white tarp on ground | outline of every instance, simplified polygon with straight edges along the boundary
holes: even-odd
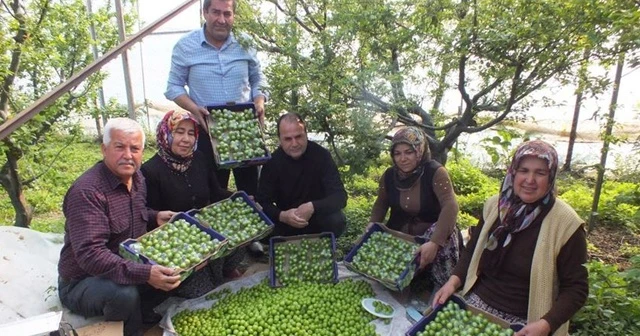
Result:
[[[57,288],[57,280],[58,276],[57,267],[59,256],[63,243],[63,234],[43,233],[28,229],[9,226],[0,226],[0,325],[21,320],[50,312],[63,311],[63,321],[70,323],[75,329],[103,320],[99,318],[86,319],[81,316],[69,313],[68,309],[63,309],[58,297]]]
[[[406,310],[398,301],[393,298],[386,288],[359,275],[348,270],[341,264],[339,264],[339,279],[343,279],[350,278],[360,280],[364,280],[371,283],[377,298],[391,304],[395,310],[395,313],[391,323],[387,324],[380,320],[375,320],[376,329],[377,335],[404,335],[412,325],[406,317]],[[164,329],[163,336],[176,336],[172,323],[171,318],[181,311],[188,309],[193,310],[198,309],[209,308],[218,300],[205,300],[206,294],[201,297],[184,301],[169,306],[164,314],[164,319],[160,322],[160,326]],[[250,276],[226,283],[211,292],[215,292],[229,288],[233,293],[244,287],[252,287],[260,283],[268,274],[267,270]]]

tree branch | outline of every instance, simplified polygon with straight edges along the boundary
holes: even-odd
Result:
[[[476,94],[474,96],[472,99],[472,105],[475,106],[480,98],[489,93],[497,87],[504,82],[504,78],[497,77],[492,83],[481,90]]]
[[[294,14],[286,10],[279,4],[277,0],[265,0],[272,3],[284,14],[289,17],[293,18],[302,28],[308,32],[308,33],[313,34],[317,33],[318,32],[314,31],[304,23]]]
[[[312,13],[311,13],[307,4],[302,0],[300,0],[300,1],[307,16],[311,21],[318,31],[323,31],[324,29],[324,25],[320,25],[313,17]]]
[[[515,70],[513,77],[512,82],[509,98],[506,104],[504,112],[502,113],[496,118],[490,121],[484,125],[479,127],[465,127],[460,130],[461,132],[474,133],[482,131],[487,129],[495,125],[503,120],[511,111],[512,106],[516,102],[516,98],[518,94],[519,83],[520,81],[520,76],[523,70],[523,65],[518,65]]]
[[[406,101],[406,96],[405,96],[402,84],[402,77],[400,72],[399,57],[399,53],[396,47],[391,48],[391,72],[393,80],[389,81],[391,82],[392,91],[395,99],[399,101]]]
[[[466,79],[465,75],[466,67],[467,56],[463,54],[463,55],[460,56],[458,69],[459,73],[458,80],[458,89],[463,99],[468,106],[472,106],[472,102],[469,95],[466,90],[465,85]]]
[[[6,11],[12,17],[16,20],[18,20],[7,4],[6,4],[4,0],[0,0],[1,5],[2,4]]]

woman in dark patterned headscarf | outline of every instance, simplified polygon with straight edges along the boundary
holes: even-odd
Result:
[[[179,112],[175,111],[169,111],[163,118],[157,127],[156,134],[158,153],[160,157],[170,168],[180,172],[186,171],[190,166],[197,148],[198,132],[198,122],[189,112],[183,111]]]
[[[584,223],[570,206],[555,197],[555,183],[558,164],[558,156],[554,148],[544,141],[534,140],[522,144],[516,151],[503,182],[500,194],[491,198],[485,203],[482,220],[473,232],[470,240],[450,279],[435,296],[434,304],[442,303],[460,287],[468,303],[511,322],[526,325],[517,335],[568,335],[568,320],[582,307],[586,299],[588,290],[587,271],[583,265],[586,261],[586,237],[583,227]]]
[[[421,272],[416,275],[412,284],[412,290],[437,289],[447,281],[458,259],[460,245],[459,234],[456,225],[458,206],[449,176],[445,168],[437,162],[431,159],[428,142],[424,133],[417,127],[404,127],[394,135],[390,149],[393,165],[382,176],[379,183],[378,195],[373,207],[370,222],[383,222],[388,210],[391,209],[390,218],[386,224],[389,228],[409,234],[426,238],[427,242],[419,247]]]
[[[168,111],[158,125],[156,135],[158,151],[154,156],[142,165],[141,170],[145,178],[147,189],[147,206],[156,210],[170,210],[178,212],[184,212],[194,209],[199,209],[230,196],[231,192],[223,189],[219,186],[215,168],[210,166],[202,153],[196,150],[198,135],[198,123],[190,113],[185,111]],[[215,260],[185,280],[185,282],[171,294],[188,298],[197,297],[217,287],[223,280],[223,261]],[[224,265],[228,272],[232,272],[239,260],[226,259]],[[238,253],[238,258],[244,257]]]

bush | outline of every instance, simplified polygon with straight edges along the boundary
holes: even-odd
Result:
[[[347,221],[346,229],[342,236],[337,241],[337,249],[341,260],[350,251],[357,240],[364,232],[366,227],[369,222],[372,207],[375,200],[369,197],[361,196],[350,196],[347,202],[347,206],[344,210]]]
[[[591,211],[593,199],[593,189],[586,186],[586,184],[580,183],[570,183],[572,184],[563,185],[563,187],[558,186],[559,197],[570,205],[582,219],[587,220]],[[564,192],[561,190],[567,190]]]
[[[640,334],[640,296],[637,286],[631,285],[639,279],[637,265],[636,263],[635,273],[619,272],[615,265],[607,265],[599,261],[590,261],[586,266],[589,271],[589,294],[585,306],[573,317],[572,322],[573,335],[597,335],[601,336],[616,335],[636,335]]]
[[[497,190],[498,180],[489,177],[478,168],[465,159],[461,159],[456,161],[449,161],[446,167],[454,187],[455,192],[458,196],[463,195],[477,194],[483,191],[486,187],[488,185]]]
[[[457,222],[459,229],[462,230],[466,229],[470,227],[478,225],[479,219],[465,212],[462,211],[458,213]]]
[[[357,174],[349,175],[348,173],[349,167],[341,167],[340,170],[342,176],[345,182],[345,187],[349,195],[375,197],[377,194],[379,183],[381,177],[390,165],[386,165],[385,162],[377,162],[376,164],[367,168],[363,174]]]
[[[480,219],[482,213],[482,209],[485,201],[492,196],[498,193],[500,185],[500,181],[494,178],[489,177],[483,173],[480,169],[474,166],[467,160],[459,160],[456,162],[451,162],[447,165],[447,169],[455,190],[461,213],[465,213]]]

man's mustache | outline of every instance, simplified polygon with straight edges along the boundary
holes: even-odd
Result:
[[[121,165],[131,165],[135,167],[136,166],[134,161],[132,160],[121,160],[116,164]]]

